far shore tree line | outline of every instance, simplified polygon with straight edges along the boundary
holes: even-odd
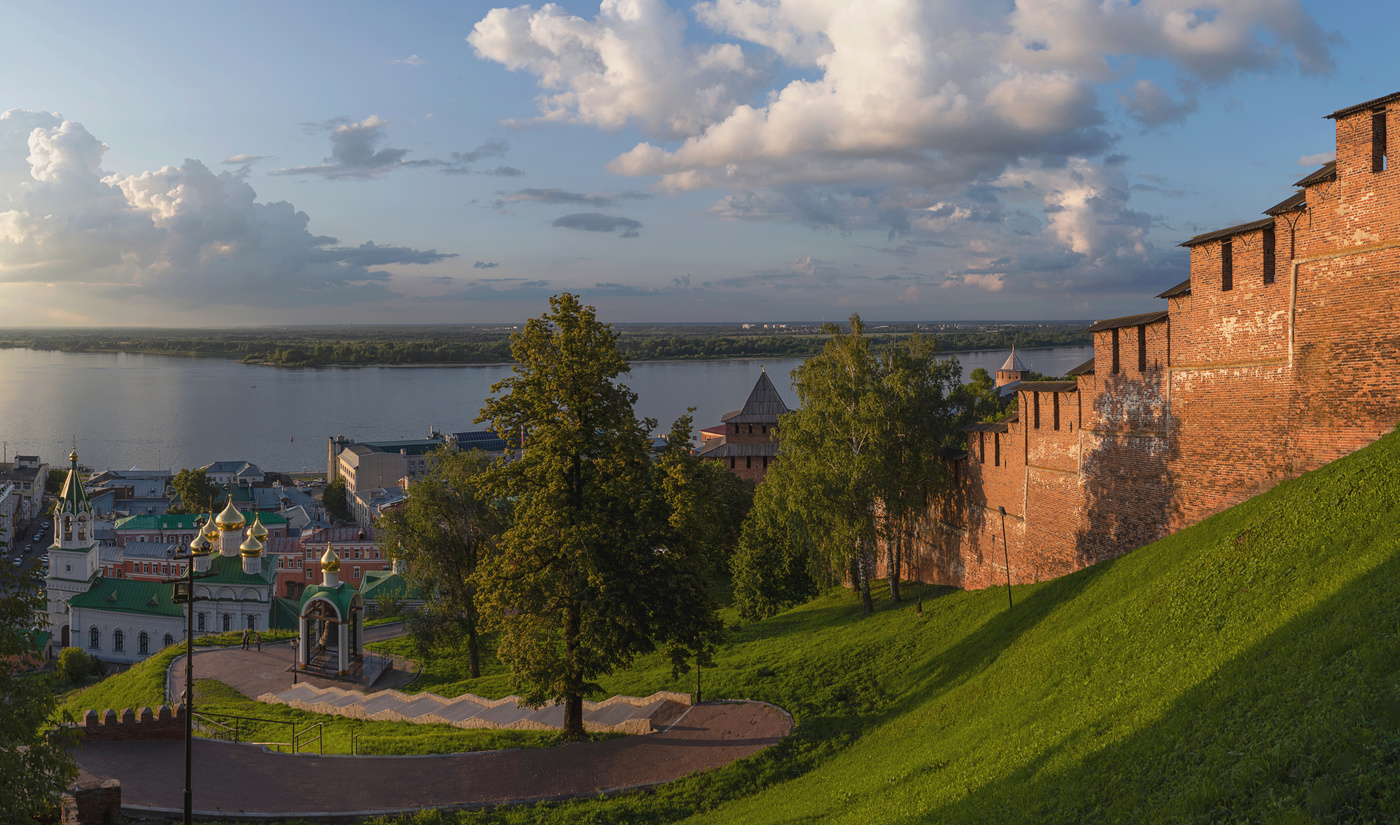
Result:
[[[506,364],[512,361],[510,331],[447,326],[443,327],[354,327],[321,329],[239,330],[72,330],[56,331],[0,330],[0,348],[14,347],[69,352],[124,352],[233,359],[248,363],[295,367],[454,364],[469,365]],[[618,335],[616,345],[626,360],[697,360],[764,357],[809,357],[823,352],[824,335],[796,332],[736,332],[729,328],[705,328],[698,330],[651,329]],[[995,330],[938,332],[935,336],[942,352],[1085,345],[1092,343],[1084,324],[1050,324],[1008,325]],[[877,346],[895,346],[913,333],[883,331],[868,335]]]

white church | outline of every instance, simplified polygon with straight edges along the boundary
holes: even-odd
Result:
[[[172,603],[173,584],[102,576],[99,560],[99,543],[92,533],[95,513],[78,476],[76,451],[70,454],[70,471],[55,506],[53,536],[47,580],[48,616],[56,650],[76,646],[105,661],[136,662],[186,637],[183,606]],[[245,532],[246,518],[233,505],[231,496],[227,508],[203,527],[205,531],[194,543],[196,573],[210,574],[197,581],[196,634],[247,629],[263,631],[270,629],[276,574],[276,561],[262,550],[268,532],[257,519]]]

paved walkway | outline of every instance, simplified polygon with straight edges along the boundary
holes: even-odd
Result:
[[[285,641],[264,644],[261,651],[253,649],[245,651],[238,646],[215,648],[196,649],[194,655],[194,675],[196,680],[210,678],[227,684],[251,699],[256,699],[266,693],[279,693],[290,689],[294,686],[291,666],[295,659],[292,647]],[[175,658],[169,671],[167,698],[183,696],[185,679],[185,659],[183,655]],[[376,681],[375,689],[401,688],[411,681],[414,674],[404,670],[388,671]],[[349,686],[346,682],[303,674],[297,675],[297,684],[309,684],[320,688]]]
[[[464,807],[547,800],[667,782],[698,771],[714,769],[772,746],[791,731],[791,718],[782,710],[760,702],[705,703],[690,708],[670,729],[656,733],[547,748],[416,757],[325,757],[268,753],[259,747],[206,740],[194,741],[194,807],[202,816],[255,817],[390,813],[428,808]],[[182,740],[85,743],[75,752],[84,779],[118,779],[122,782],[123,806],[131,812],[180,810],[182,803]]]
[[[563,728],[564,706],[555,702],[540,708],[523,707],[515,695],[493,700],[470,694],[447,698],[432,693],[406,694],[396,690],[386,690],[370,693],[333,687],[325,689],[303,684],[279,693],[267,693],[257,697],[260,702],[284,705],[316,713],[382,721],[402,721],[420,724],[442,724],[471,729],[481,728],[542,730]],[[645,697],[615,696],[601,702],[583,701],[584,729],[590,732],[650,733],[670,723],[692,703],[690,695],[664,691]]]

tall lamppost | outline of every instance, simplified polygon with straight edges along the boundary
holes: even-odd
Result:
[[[184,696],[185,716],[185,768],[183,802],[183,822],[188,825],[192,824],[192,721],[194,708],[193,653],[194,620],[195,604],[200,598],[195,595],[194,582],[198,579],[207,578],[213,574],[196,575],[197,562],[208,560],[210,553],[210,544],[203,531],[204,519],[197,519],[195,523],[197,534],[189,546],[189,552],[175,555],[174,559],[187,561],[184,577],[164,580],[174,584],[172,603],[187,605],[186,660],[186,676]]]

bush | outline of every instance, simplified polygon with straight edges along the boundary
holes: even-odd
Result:
[[[105,665],[98,659],[78,648],[70,647],[64,649],[58,659],[56,671],[60,679],[71,685],[79,685],[87,681],[91,678],[99,678],[105,675]]]

